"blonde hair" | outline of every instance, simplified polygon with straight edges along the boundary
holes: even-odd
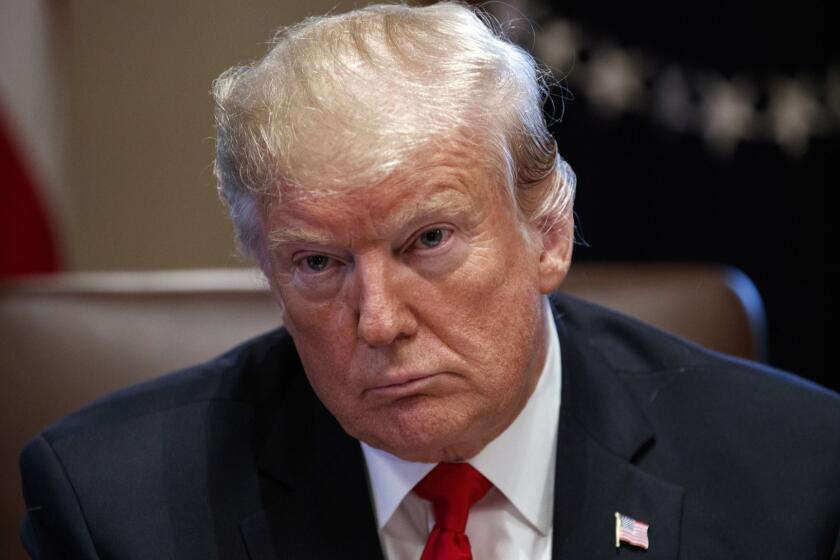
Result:
[[[232,67],[213,82],[217,134],[217,154],[214,168],[221,197],[228,207],[242,252],[258,257],[261,243],[259,205],[290,188],[338,189],[379,183],[424,148],[442,148],[452,141],[474,148],[486,164],[496,171],[523,218],[544,231],[571,217],[576,175],[559,155],[541,110],[548,94],[548,75],[527,52],[505,39],[489,20],[461,3],[443,2],[429,6],[375,5],[343,14],[309,18],[277,33],[267,54],[252,65]]]

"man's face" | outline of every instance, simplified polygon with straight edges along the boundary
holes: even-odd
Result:
[[[541,243],[528,242],[505,190],[474,160],[463,153],[432,165],[405,170],[381,184],[351,188],[331,195],[313,190],[285,193],[283,202],[264,209],[263,229],[271,249],[264,269],[284,311],[284,323],[293,338],[308,377],[317,395],[350,435],[407,460],[431,462],[471,458],[515,419],[534,389],[544,361],[544,327],[542,295],[547,290]]]

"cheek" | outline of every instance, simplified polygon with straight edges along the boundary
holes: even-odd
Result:
[[[333,394],[340,394],[340,389],[349,382],[347,370],[356,345],[356,332],[352,313],[346,306],[333,302],[326,302],[314,304],[286,292],[282,296],[283,316],[284,324],[292,337],[305,370],[313,386],[321,397]]]
[[[310,290],[301,289],[293,275],[289,275],[278,278],[274,288],[276,296],[283,311],[283,322],[296,341],[300,338],[302,342],[308,339],[314,339],[316,345],[320,341],[342,339],[342,335],[353,329],[352,324],[354,315],[341,297],[328,297],[314,298]]]
[[[462,268],[438,289],[438,306],[443,313],[450,313],[450,318],[455,319],[451,324],[461,324],[473,330],[484,330],[498,325],[515,324],[524,316],[532,318],[533,309],[530,304],[540,298],[538,268],[538,260],[524,243],[502,243],[497,240],[491,240],[485,244],[475,247]]]
[[[319,399],[343,424],[358,416],[358,405],[361,388],[358,383],[359,379],[354,379],[351,369],[346,366],[353,351],[342,344],[341,340],[326,338],[322,339],[308,334],[293,336],[305,373],[314,391]]]
[[[496,392],[500,386],[528,381],[525,372],[529,371],[535,342],[539,335],[542,302],[536,259],[523,245],[505,245],[496,243],[493,247],[478,247],[469,260],[469,266],[462,267],[458,275],[441,287],[436,298],[436,334],[449,346],[476,366],[476,384],[489,391]]]

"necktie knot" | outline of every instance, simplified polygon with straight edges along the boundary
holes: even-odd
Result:
[[[435,517],[435,526],[423,554],[423,560],[430,558],[471,558],[470,546],[465,531],[470,508],[488,492],[492,485],[485,477],[469,464],[463,463],[440,463],[415,486],[414,493],[431,502]]]

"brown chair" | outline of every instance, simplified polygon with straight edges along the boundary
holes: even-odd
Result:
[[[0,370],[5,388],[0,409],[0,558],[24,558],[17,531],[25,508],[20,493],[17,457],[23,444],[50,423],[87,402],[126,385],[209,359],[243,340],[280,324],[280,315],[258,270],[211,270],[64,274],[0,285]],[[562,291],[617,309],[721,352],[763,360],[764,318],[760,299],[752,283],[737,270],[707,265],[587,264],[575,265]]]

